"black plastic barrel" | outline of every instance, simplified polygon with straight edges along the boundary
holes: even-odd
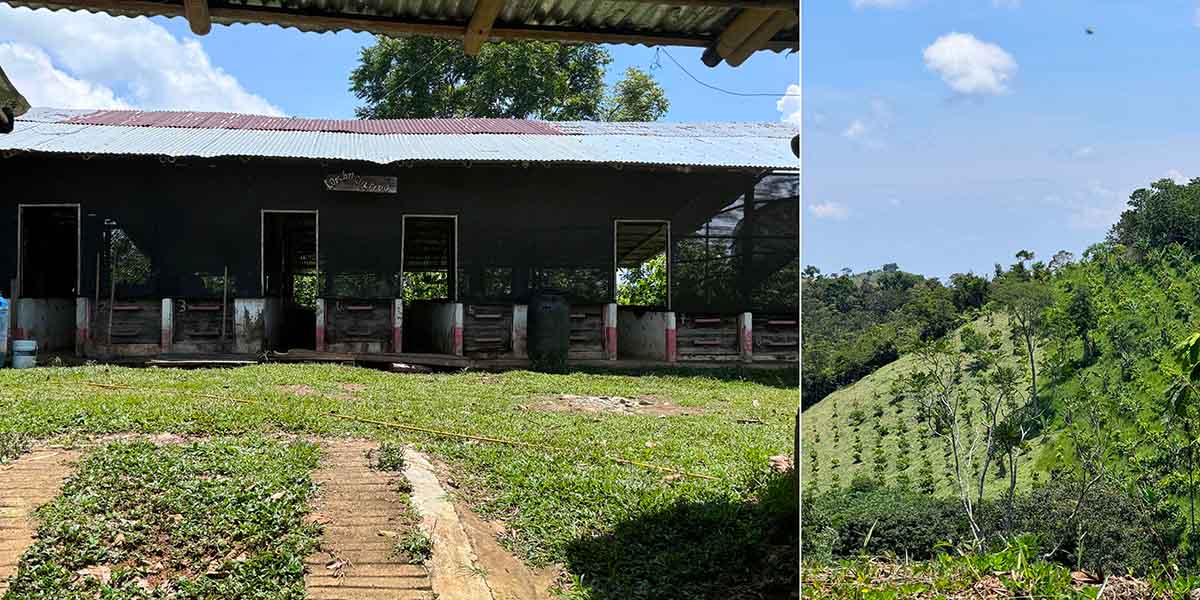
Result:
[[[528,351],[532,367],[543,370],[560,371],[565,370],[569,348],[570,328],[570,306],[565,294],[554,290],[541,290],[533,293],[528,309]]]

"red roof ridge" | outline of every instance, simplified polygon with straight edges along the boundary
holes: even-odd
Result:
[[[395,134],[422,135],[469,134],[567,135],[564,131],[546,121],[497,118],[368,119],[321,119],[243,114],[227,112],[112,110],[100,110],[68,119],[64,123],[96,125],[204,129],[233,129],[349,133],[378,135]]]

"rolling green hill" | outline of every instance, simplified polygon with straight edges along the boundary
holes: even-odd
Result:
[[[916,401],[898,396],[892,389],[894,382],[918,367],[916,356],[906,354],[851,385],[835,391],[802,413],[802,432],[804,444],[801,469],[806,485],[824,489],[836,484],[845,487],[858,476],[870,476],[892,485],[904,485],[914,489],[931,488],[937,495],[952,495],[957,493],[951,473],[949,450],[940,437],[933,436],[918,418]],[[1053,431],[1030,440],[1018,470],[1033,468],[1029,473],[1045,471],[1055,458],[1054,435]],[[994,330],[1007,332],[1007,318],[999,313],[991,318],[981,317],[961,327],[954,336],[968,327],[986,335]],[[1007,478],[997,465],[993,464],[985,489],[989,495],[1007,487]],[[1003,350],[1013,367],[1020,367],[1023,358],[1012,353],[1012,344],[1006,339]],[[1036,480],[1045,480],[1045,474],[1020,480],[1019,488],[1027,488]],[[967,374],[964,378],[970,383],[974,376]],[[883,467],[877,466],[882,458]]]

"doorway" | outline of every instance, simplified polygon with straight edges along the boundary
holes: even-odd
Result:
[[[453,318],[452,303],[457,299],[457,217],[452,215],[403,215],[402,220],[402,290],[405,316],[403,347],[409,352],[423,352],[448,353],[452,352]]]
[[[669,221],[653,220],[615,220],[614,225],[614,289],[616,300],[619,305],[669,310],[670,304],[670,258],[669,253],[670,225]]]
[[[49,205],[18,205],[19,232],[18,237],[18,270],[17,295],[26,298],[75,298],[79,295],[80,281],[80,205],[53,204]]]
[[[279,349],[316,349],[316,301],[320,293],[319,250],[318,228],[319,216],[317,211],[264,210],[261,215],[262,243],[262,286],[264,297],[278,299],[280,303]]]

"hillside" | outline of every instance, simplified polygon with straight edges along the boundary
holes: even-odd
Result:
[[[950,471],[949,451],[941,439],[933,436],[918,419],[918,408],[912,400],[901,399],[892,392],[892,386],[900,378],[917,368],[917,358],[907,353],[851,385],[835,391],[804,411],[802,427],[804,444],[802,470],[806,483],[824,489],[836,483],[844,487],[859,476],[875,477],[890,485],[901,485],[920,490],[932,476],[932,489],[936,495],[954,495],[956,491]],[[1034,465],[1034,471],[1044,471],[1053,461],[1055,453],[1053,442],[1056,436],[1051,432],[1031,440],[1018,470]],[[981,317],[964,325],[953,333],[955,337],[967,327],[986,335],[994,330],[1007,331],[1007,319],[1000,313],[991,318]],[[994,466],[986,487],[988,493],[998,492],[1007,486],[1007,476]],[[1012,366],[1020,368],[1022,357],[1013,355],[1011,343],[1005,339],[1004,352]],[[1045,475],[1021,479],[1019,489],[1026,489]],[[860,460],[855,460],[855,440],[861,441]],[[876,466],[880,453],[884,461],[884,467]],[[974,376],[967,374],[964,379],[973,384]],[[882,451],[876,452],[877,442]]]

